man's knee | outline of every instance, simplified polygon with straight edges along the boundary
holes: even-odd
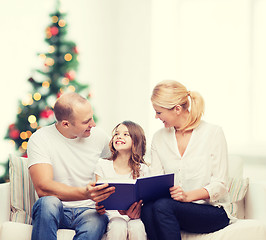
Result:
[[[88,209],[90,210],[85,211],[81,214],[77,220],[83,227],[81,228],[85,228],[84,227],[89,229],[94,228],[92,229],[97,230],[104,229],[105,232],[109,219],[108,221],[108,217],[105,214],[103,215],[98,214],[96,210],[92,209]]]
[[[36,214],[40,213],[43,216],[54,215],[58,215],[60,211],[64,210],[63,209],[63,205],[61,201],[56,197],[52,196],[44,196],[46,197],[42,197],[37,200],[33,207],[33,216]]]

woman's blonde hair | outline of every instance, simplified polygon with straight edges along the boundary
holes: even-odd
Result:
[[[144,156],[146,152],[146,140],[144,132],[141,126],[131,121],[122,121],[124,122],[118,124],[113,130],[113,134],[112,138],[109,143],[109,145],[112,155],[110,159],[110,160],[114,160],[118,157],[118,152],[116,150],[113,145],[113,139],[115,135],[114,134],[117,128],[121,125],[125,125],[127,128],[130,136],[132,140],[132,143],[131,156],[129,160],[129,166],[131,166],[133,179],[139,178],[140,174],[140,167],[141,167],[140,163],[142,163],[146,164],[145,159],[144,161]]]
[[[191,130],[195,128],[199,125],[201,118],[204,112],[204,100],[201,95],[197,92],[192,91],[188,91],[185,86],[178,82],[173,80],[164,80],[156,85],[153,90],[151,98],[152,103],[157,106],[168,109],[172,109],[179,104],[184,110],[189,110],[189,117],[187,123],[179,130],[184,131]],[[190,111],[189,109],[190,106]]]

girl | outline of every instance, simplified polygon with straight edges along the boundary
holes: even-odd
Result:
[[[101,159],[99,161],[95,171],[96,177],[96,182],[100,179],[135,179],[139,177],[147,176],[149,169],[143,158],[146,151],[146,140],[143,129],[136,123],[129,121],[124,121],[116,126],[113,131],[113,135],[109,145],[112,154],[111,158],[107,160]],[[127,239],[132,240],[143,240],[147,239],[143,223],[140,219],[141,205],[141,200],[140,202],[136,202],[126,211],[116,211],[110,210],[106,212],[110,220],[107,229],[107,239],[123,240]],[[106,211],[97,206],[99,214],[103,214]]]

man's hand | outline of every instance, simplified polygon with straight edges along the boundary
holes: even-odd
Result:
[[[115,187],[108,187],[108,183],[95,186],[95,182],[91,182],[86,186],[86,190],[87,198],[92,200],[96,202],[97,203],[102,201],[108,198],[111,194],[115,192]]]
[[[106,211],[103,205],[99,206],[97,202],[95,205],[96,209],[97,212],[101,215],[105,214],[106,212]]]
[[[136,202],[132,204],[128,210],[119,210],[119,213],[122,215],[126,215],[130,218],[132,219],[136,219],[140,218],[141,211],[142,201],[141,199],[139,202]]]

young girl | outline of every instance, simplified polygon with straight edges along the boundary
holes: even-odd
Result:
[[[134,179],[148,175],[149,169],[143,158],[146,151],[146,140],[143,129],[136,123],[129,121],[124,121],[116,126],[113,131],[113,135],[109,145],[112,153],[111,158],[107,160],[101,159],[99,161],[95,171],[96,177],[96,181],[100,179]],[[141,201],[133,204],[127,211],[116,211],[112,210],[106,211],[110,221],[107,230],[107,240],[111,239],[114,240],[123,240],[127,239],[132,240],[143,240],[147,239],[144,225],[140,219]],[[105,213],[105,209],[97,209],[100,214]]]

